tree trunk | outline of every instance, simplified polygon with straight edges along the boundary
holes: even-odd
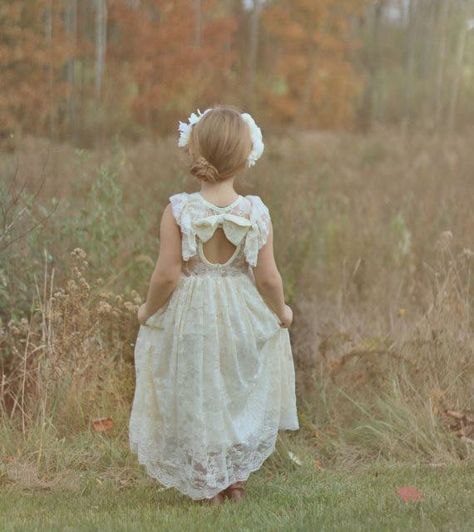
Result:
[[[257,60],[259,40],[259,27],[260,15],[263,3],[262,0],[255,0],[250,19],[249,49],[247,71],[246,96],[245,101],[246,99],[247,106],[250,112],[253,112],[255,108],[256,72],[257,68]]]
[[[66,75],[68,87],[67,106],[67,112],[69,129],[74,137],[76,130],[76,103],[75,98],[76,94],[75,79],[77,36],[77,0],[67,0],[67,6],[65,14],[65,29],[68,36],[68,42],[71,48],[72,52],[66,66]]]
[[[201,46],[202,38],[202,0],[194,0],[193,4],[194,6],[195,23],[194,26],[194,45],[197,49]]]
[[[314,86],[314,79],[316,75],[317,65],[317,51],[316,47],[311,47],[313,48],[309,51],[307,75],[305,84],[302,93],[299,107],[297,115],[297,122],[300,124],[304,124],[306,118],[308,118],[311,111],[311,103]]]
[[[56,136],[55,106],[54,95],[54,75],[53,52],[53,11],[52,0],[50,0],[45,11],[45,24],[44,28],[45,32],[45,36],[49,53],[48,70],[49,97],[48,120],[49,139],[54,139]]]
[[[461,15],[462,25],[459,31],[454,74],[451,90],[448,117],[448,130],[453,131],[455,127],[457,105],[459,96],[464,59],[467,39],[469,29],[468,26],[468,20],[466,7],[464,5],[461,9]]]
[[[406,43],[406,68],[405,75],[406,79],[405,84],[405,100],[404,121],[405,125],[410,126],[413,118],[412,114],[413,110],[413,101],[415,77],[415,71],[416,63],[415,59],[416,49],[416,39],[418,12],[417,5],[416,6],[417,0],[409,0],[407,36]]]
[[[435,126],[437,130],[442,123],[443,105],[443,91],[444,85],[445,65],[447,42],[447,27],[448,15],[450,4],[450,0],[439,0],[439,18],[438,31],[439,39],[438,56],[436,77],[435,90]]]
[[[381,18],[384,6],[384,0],[383,0],[368,8],[364,21],[366,37],[365,54],[365,66],[367,73],[367,77],[359,114],[359,126],[363,132],[367,132],[371,130],[376,114],[376,99],[378,88],[378,78],[380,63],[380,30]]]
[[[96,50],[95,73],[95,92],[97,100],[101,101],[105,66],[107,35],[107,7],[106,0],[96,0],[96,19],[95,23],[96,35]]]

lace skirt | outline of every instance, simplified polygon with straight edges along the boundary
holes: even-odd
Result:
[[[129,423],[129,445],[151,477],[168,487],[173,487],[193,499],[211,498],[234,482],[247,479],[274,452],[278,429],[297,430],[299,426],[296,407],[294,366],[288,330],[280,327],[278,318],[267,306],[258,292],[252,279],[247,274],[222,276],[214,275],[184,275],[167,304],[148,320],[140,329],[135,348],[136,385]]]

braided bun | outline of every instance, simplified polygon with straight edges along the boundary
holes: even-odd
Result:
[[[200,155],[193,163],[190,169],[191,173],[197,178],[204,181],[214,183],[218,180],[219,176],[219,172],[214,165],[211,164],[207,159]]]

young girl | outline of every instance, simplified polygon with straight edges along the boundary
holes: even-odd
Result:
[[[298,430],[299,426],[296,407],[294,366],[288,330],[293,318],[291,308],[285,304],[281,277],[275,263],[271,220],[268,209],[257,195],[240,196],[234,189],[234,177],[243,169],[254,164],[263,151],[261,132],[250,115],[224,105],[190,115],[189,124],[180,123],[179,146],[186,146],[192,160],[191,173],[202,183],[200,192],[172,194],[161,219],[159,257],[151,279],[146,301],[139,310],[138,319],[141,325],[135,348],[136,385],[129,425],[130,446],[150,476],[194,499],[219,504],[227,497],[237,501],[243,497],[244,482],[274,451],[278,430]]]

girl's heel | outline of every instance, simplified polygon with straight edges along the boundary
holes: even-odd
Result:
[[[241,502],[245,497],[244,483],[242,480],[230,485],[225,491],[224,489],[224,496],[235,502]]]
[[[213,506],[218,505],[223,503],[225,499],[223,492],[220,492],[213,497],[209,499],[202,499],[198,502],[203,505],[209,505]]]

